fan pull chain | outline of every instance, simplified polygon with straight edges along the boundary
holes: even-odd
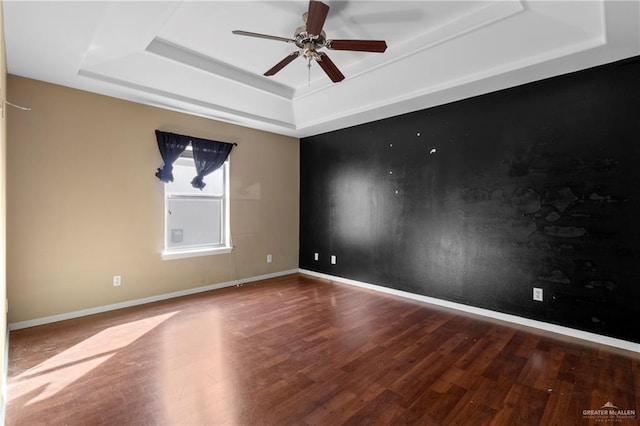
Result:
[[[311,62],[311,58],[308,58],[308,66],[307,64],[308,70],[308,85],[310,88],[310,76]]]

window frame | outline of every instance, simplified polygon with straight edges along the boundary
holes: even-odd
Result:
[[[161,253],[162,260],[170,260],[230,253],[233,249],[231,244],[230,223],[230,161],[228,158],[222,166],[223,172],[223,196],[191,194],[167,193],[167,184],[163,184],[164,211],[163,234],[163,249]],[[221,226],[221,230],[222,244],[210,245],[190,246],[182,248],[169,248],[167,239],[169,234],[168,229],[168,203],[170,199],[178,199],[181,198],[197,198],[218,199],[222,199]],[[177,161],[186,158],[191,158],[187,155],[180,157]]]

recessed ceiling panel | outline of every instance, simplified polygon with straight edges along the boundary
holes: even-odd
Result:
[[[231,34],[233,30],[243,30],[293,39],[296,28],[304,24],[302,14],[307,11],[308,2],[302,1],[278,2],[241,2],[215,2],[203,5],[197,2],[188,2],[180,5],[158,34],[164,40],[201,54],[260,75],[296,49],[295,45],[278,41],[245,37]],[[385,55],[360,52],[331,51],[330,55],[341,69],[347,69],[364,60],[376,63],[385,62],[397,47],[434,30],[476,12],[494,1],[450,2],[351,1],[347,2],[326,2],[331,7],[324,28],[328,39],[386,39],[389,48]],[[309,71],[307,62],[301,57],[271,79],[297,89],[308,87],[310,81],[323,83],[327,77],[315,63]],[[214,19],[217,25],[210,25]]]

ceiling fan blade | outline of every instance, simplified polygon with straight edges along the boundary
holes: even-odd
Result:
[[[319,1],[310,0],[306,23],[306,29],[307,33],[314,35],[320,35],[329,11],[329,6]]]
[[[358,51],[367,52],[374,52],[381,53],[385,51],[387,47],[385,40],[349,40],[339,39],[337,40],[329,40],[326,45],[327,49],[338,50]]]
[[[291,62],[297,58],[300,54],[298,51],[292,53],[279,62],[274,66],[266,72],[263,74],[266,76],[270,76],[274,75]]]
[[[251,32],[240,30],[235,30],[231,33],[238,35],[248,36],[253,37],[267,39],[292,43],[296,40],[283,37],[274,36]]]
[[[319,53],[320,58],[316,60],[320,66],[334,83],[342,81],[345,77],[336,66],[329,58],[325,53]]]

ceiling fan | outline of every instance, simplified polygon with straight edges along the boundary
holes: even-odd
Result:
[[[372,52],[383,53],[387,47],[386,42],[382,40],[359,40],[339,39],[327,40],[323,27],[329,11],[329,6],[319,1],[310,0],[308,11],[303,14],[303,20],[306,24],[297,28],[294,33],[294,38],[288,38],[268,35],[234,29],[233,34],[293,43],[300,49],[293,52],[264,73],[265,77],[274,75],[299,56],[306,58],[310,69],[312,60],[316,61],[334,83],[342,81],[345,77],[337,67],[330,59],[326,53],[318,51],[322,48],[337,50]]]

